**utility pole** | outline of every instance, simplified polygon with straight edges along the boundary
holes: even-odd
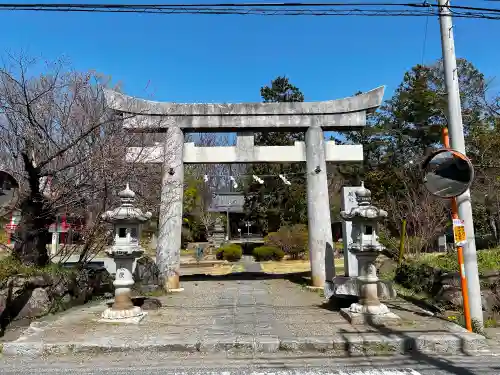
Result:
[[[439,17],[441,36],[445,80],[448,102],[448,125],[450,137],[451,148],[464,154],[465,156],[465,143],[462,119],[459,89],[458,73],[456,61],[451,12],[449,8],[450,4],[450,0],[438,0],[439,10]],[[470,191],[468,190],[457,198],[458,210],[459,218],[464,221],[465,228],[467,239],[467,243],[464,247],[464,269],[467,280],[467,286],[470,303],[470,313],[472,321],[481,328],[483,327],[483,318],[481,292],[478,271],[475,238]]]

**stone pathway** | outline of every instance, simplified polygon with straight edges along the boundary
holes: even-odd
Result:
[[[249,255],[243,255],[241,261],[240,260],[241,263],[244,267],[245,272],[255,273],[262,272],[262,268],[260,263],[256,262],[253,256]]]
[[[481,336],[465,333],[457,326],[427,315],[412,305],[399,301],[388,305],[403,319],[401,325],[393,327],[354,326],[346,322],[339,313],[328,308],[319,294],[309,291],[289,281],[281,279],[261,280],[220,280],[208,278],[204,281],[183,282],[184,292],[159,298],[163,305],[162,309],[151,311],[139,325],[108,324],[96,322],[105,307],[104,303],[72,309],[48,323],[33,324],[32,328],[16,341],[3,344],[3,354],[29,354],[101,351],[105,350],[132,351],[192,351],[211,352],[232,350],[241,351],[276,352],[280,350],[291,351],[330,351],[337,355],[375,352],[381,350],[385,353],[405,351],[410,344],[419,350],[434,350],[449,352],[477,349],[477,345],[482,345]]]

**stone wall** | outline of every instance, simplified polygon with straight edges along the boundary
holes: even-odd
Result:
[[[462,304],[461,283],[460,274],[447,272],[425,265],[414,263],[406,263],[397,268],[395,278],[396,282],[406,288],[427,295],[441,307],[449,309],[462,309]],[[500,271],[492,271],[480,276],[483,309],[487,311],[500,310]]]
[[[31,276],[23,275],[16,275],[0,281],[0,337],[12,321],[38,318],[48,314],[64,310],[74,306],[86,303],[94,297],[112,293],[114,289],[112,284],[113,280],[105,268],[97,270],[93,269],[84,269],[73,272],[45,273]]]

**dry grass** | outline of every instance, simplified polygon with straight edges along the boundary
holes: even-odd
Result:
[[[245,268],[243,264],[241,264],[237,263],[237,264],[232,265],[232,268],[231,273],[237,273],[244,272],[245,270]]]
[[[207,266],[193,267],[185,268],[185,275],[200,274],[216,276],[229,275],[227,274],[242,272],[244,271],[244,266],[240,264],[217,264],[219,265]]]
[[[271,274],[281,274],[294,273],[307,272],[311,270],[309,260],[285,260],[281,261],[260,262],[263,272]],[[336,259],[335,264],[336,272],[338,273],[343,271],[344,265],[343,257],[342,259]]]
[[[211,275],[217,276],[230,274],[232,273],[241,272],[244,270],[244,266],[240,264],[226,264],[224,265],[220,265],[212,267],[208,269],[206,274]]]

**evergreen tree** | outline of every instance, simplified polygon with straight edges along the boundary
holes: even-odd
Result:
[[[263,185],[256,183],[250,176],[244,185],[245,203],[248,219],[254,222],[254,225],[264,233],[277,230],[280,226],[307,222],[307,212],[304,167],[300,162],[290,164],[254,164],[251,169],[251,174],[257,175],[265,181]],[[262,87],[260,91],[264,103],[300,102],[304,101],[304,96],[298,88],[289,82],[287,77],[276,77],[269,86]],[[295,141],[302,141],[304,137],[304,132],[263,132],[256,134],[256,144],[264,146],[286,146],[293,145]],[[292,184],[289,186],[284,184],[278,174],[284,174]]]

